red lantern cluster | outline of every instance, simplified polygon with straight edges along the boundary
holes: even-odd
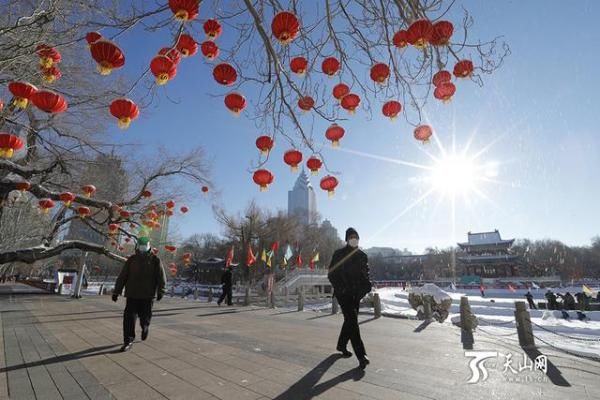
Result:
[[[99,39],[90,44],[90,51],[92,56],[97,63],[98,72],[102,75],[109,75],[113,69],[121,68],[125,63],[125,57],[121,49],[114,43],[104,39]]]
[[[302,162],[303,157],[302,153],[298,150],[294,149],[290,149],[284,153],[284,158],[283,158],[285,163],[290,166],[292,172],[297,172],[299,164]]]
[[[176,204],[175,203],[173,200],[168,200],[165,204],[165,206],[169,209],[170,209],[174,208]]]
[[[167,57],[177,65],[180,62],[181,58],[181,54],[177,48],[162,48],[158,53],[158,55],[163,55]]]
[[[27,181],[22,181],[15,184],[16,189],[22,192],[24,192],[28,191],[31,187],[31,183]]]
[[[68,192],[63,192],[59,194],[59,198],[61,202],[62,201],[65,207],[70,207],[76,196],[72,193],[67,191]]]
[[[299,33],[300,29],[300,23],[297,17],[292,13],[285,11],[281,12],[274,16],[271,26],[273,35],[281,44],[286,45],[292,42],[296,38]]]
[[[220,51],[219,47],[213,42],[211,41],[204,41],[201,46],[201,50],[202,54],[206,57],[207,60],[211,61],[215,59],[219,55]]]
[[[155,82],[159,85],[163,85],[175,77],[177,72],[177,68],[176,64],[173,60],[166,56],[162,55],[157,55],[151,60],[150,67],[152,73],[155,77]]]
[[[260,191],[263,192],[267,191],[268,187],[272,183],[274,179],[274,175],[269,171],[265,169],[260,169],[255,171],[253,175],[253,181],[260,187]]]
[[[339,101],[341,102],[342,98],[350,93],[350,89],[349,86],[343,83],[339,83],[334,86],[332,92],[333,96]]]
[[[274,142],[272,138],[268,136],[264,135],[259,137],[256,140],[256,146],[260,151],[263,156],[267,156],[273,147],[274,146]]]
[[[431,39],[431,44],[436,46],[440,46],[447,45],[449,42],[454,30],[453,24],[451,22],[442,20],[437,22],[433,25],[433,31]]]
[[[341,65],[338,59],[334,57],[329,57],[324,59],[321,66],[322,68],[323,73],[330,77],[331,77],[338,73],[340,69]]]
[[[428,142],[431,137],[433,133],[432,128],[428,125],[420,125],[415,128],[414,132],[414,136],[417,140],[422,142],[424,144]]]
[[[213,19],[209,19],[204,23],[203,27],[204,31],[209,39],[213,40],[219,37],[222,32],[222,27],[221,25],[217,20]]]
[[[40,59],[40,66],[45,69],[51,67],[55,64],[60,63],[61,59],[61,55],[59,51],[52,47],[45,44],[41,44],[36,47],[36,52]]]
[[[314,99],[310,96],[302,96],[298,101],[298,107],[305,112],[309,111],[313,108],[315,103]]]
[[[317,175],[319,171],[323,164],[323,162],[316,156],[312,156],[307,160],[306,165],[309,170],[310,170],[312,175]]]
[[[341,101],[341,106],[350,113],[354,113],[359,106],[360,104],[360,98],[358,95],[354,94],[351,93],[343,97]]]
[[[431,41],[433,34],[433,24],[428,20],[417,20],[411,24],[407,32],[407,39],[410,44],[417,48],[422,49],[426,47]]]
[[[326,138],[331,141],[333,147],[337,147],[339,146],[339,142],[343,137],[345,135],[345,131],[344,128],[335,123],[328,127],[328,128],[325,133]]]
[[[207,186],[202,186],[201,191],[204,193],[208,193],[209,191],[209,187]]]
[[[192,56],[196,54],[198,50],[198,44],[191,35],[187,34],[181,34],[177,42],[176,47],[183,57],[188,57]]]
[[[4,132],[0,132],[0,158],[4,158],[8,159],[12,158],[15,152],[23,148],[24,144],[23,140],[17,136]]]
[[[237,72],[235,68],[229,64],[225,63],[222,63],[215,66],[213,70],[213,76],[216,82],[222,85],[228,86],[234,84],[237,79]]]
[[[91,197],[96,191],[96,187],[93,185],[86,185],[82,187],[83,194],[84,193],[88,198]]]
[[[49,67],[41,69],[42,77],[42,78],[46,83],[51,84],[55,82],[57,80],[62,76],[62,74],[58,67],[54,66]]]
[[[451,82],[444,82],[436,87],[434,91],[434,96],[435,98],[444,102],[449,102],[455,93],[456,91],[456,86]]]
[[[47,90],[41,90],[36,92],[31,96],[31,100],[34,105],[41,110],[48,113],[57,113],[64,112],[68,107],[67,103],[63,96],[57,93]]]
[[[92,214],[90,208],[83,206],[82,206],[77,209],[78,215],[79,213],[80,218],[85,218]]]
[[[377,63],[371,67],[370,74],[371,79],[375,82],[379,84],[384,84],[390,76],[390,70],[389,66],[383,63]]]
[[[400,30],[394,35],[392,41],[394,45],[398,48],[404,48],[408,46],[408,35],[406,30]]]
[[[187,252],[183,254],[183,262],[185,266],[187,266],[191,264],[192,260],[192,253],[188,252]]]
[[[152,196],[152,192],[148,190],[144,190],[143,192],[142,190],[141,196],[145,198],[150,198]]]
[[[109,234],[111,235],[115,234],[118,230],[119,228],[119,224],[113,223],[112,223],[108,225]]]
[[[46,215],[49,211],[51,209],[55,206],[55,204],[53,200],[48,198],[43,198],[38,201],[38,205],[41,210]]]
[[[14,104],[18,107],[23,109],[27,107],[29,100],[31,100],[32,95],[37,92],[38,88],[31,84],[26,82],[15,81],[9,83],[8,88],[11,93],[14,97]]]
[[[172,245],[165,245],[164,247],[167,251],[172,253],[176,252],[177,248],[176,246]]]
[[[110,106],[110,112],[114,117],[118,119],[118,127],[122,129],[127,129],[132,121],[139,116],[139,108],[132,100],[125,98],[121,98],[113,101]]]
[[[328,192],[328,197],[333,197],[335,193],[335,190],[338,185],[338,180],[334,176],[328,175],[321,179],[320,184],[321,189],[322,189]]]
[[[290,62],[290,67],[291,71],[298,75],[302,76],[306,73],[308,66],[308,61],[306,58],[302,57],[294,57]]]
[[[398,114],[402,111],[402,106],[400,102],[394,100],[390,100],[390,101],[385,102],[382,107],[382,114],[387,117],[391,119],[392,119],[396,118]]]
[[[183,22],[186,22],[194,19],[198,16],[199,10],[199,0],[169,0],[169,6],[175,17],[177,19]]]
[[[187,213],[189,210],[190,209],[186,206],[182,206],[181,208],[180,206],[180,212],[183,214]]]
[[[433,75],[432,81],[433,85],[437,87],[444,83],[452,81],[451,80],[452,76],[449,71],[443,70],[439,71]]]
[[[236,92],[232,92],[227,95],[224,100],[225,105],[235,116],[239,116],[240,113],[245,109],[246,105],[246,100],[244,96]]]
[[[474,68],[472,61],[468,60],[461,60],[455,64],[453,71],[453,74],[458,78],[467,78],[471,76],[473,74]]]
[[[88,42],[88,47],[89,47],[94,43],[99,40],[102,39],[102,35],[98,32],[94,31],[90,32],[88,32],[85,37],[87,44]]]

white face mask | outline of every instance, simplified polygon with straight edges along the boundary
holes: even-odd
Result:
[[[140,252],[146,252],[150,250],[150,244],[148,243],[144,244],[140,244],[138,248]]]
[[[348,242],[349,246],[353,247],[354,248],[358,247],[359,243],[359,239],[355,238],[351,238],[353,239],[349,239]]]

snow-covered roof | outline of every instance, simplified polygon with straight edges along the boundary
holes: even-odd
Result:
[[[498,230],[494,230],[496,231],[490,232],[468,233],[468,242],[464,243],[458,243],[459,247],[472,246],[479,246],[496,245],[503,244],[501,245],[512,244],[515,239],[505,240],[502,239]]]

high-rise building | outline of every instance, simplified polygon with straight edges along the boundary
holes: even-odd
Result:
[[[288,216],[295,216],[300,223],[307,225],[316,223],[317,219],[317,206],[315,193],[308,176],[304,170],[302,170],[292,190],[288,191]]]

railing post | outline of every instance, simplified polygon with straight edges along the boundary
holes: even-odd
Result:
[[[98,294],[98,295],[102,295],[103,287],[104,289],[104,284],[101,284],[100,287]]]
[[[288,287],[286,286],[284,286],[284,306],[287,307],[288,307],[288,300],[289,302],[288,293]]]
[[[210,288],[208,290],[208,301],[210,304],[213,300],[213,290],[214,289]]]
[[[249,306],[250,304],[250,284],[247,285],[245,289],[244,306]]]
[[[373,293],[374,316],[376,318],[380,318],[382,314],[382,308],[379,293],[375,292],[376,293]]]
[[[339,310],[339,304],[332,290],[332,314],[337,314]]]
[[[431,300],[431,296],[429,295],[423,295],[424,316],[426,321],[428,321],[432,319]]]
[[[270,306],[271,308],[275,308],[275,292],[273,289],[270,293]]]
[[[462,296],[460,300],[460,317],[461,337],[461,341],[463,345],[463,349],[469,350],[473,349],[474,339],[472,331],[473,329],[472,319],[472,315],[469,302],[467,296]]]
[[[298,311],[303,311],[304,307],[304,286],[301,286],[298,295]]]
[[[194,300],[197,300],[198,298],[198,289],[199,288],[195,287],[193,292],[193,296]]]
[[[515,304],[515,312],[514,312],[517,330],[519,341],[520,346],[523,348],[531,348],[535,347],[535,342],[533,334],[531,321],[530,319],[530,315],[526,307],[525,302],[521,301],[516,301]]]

